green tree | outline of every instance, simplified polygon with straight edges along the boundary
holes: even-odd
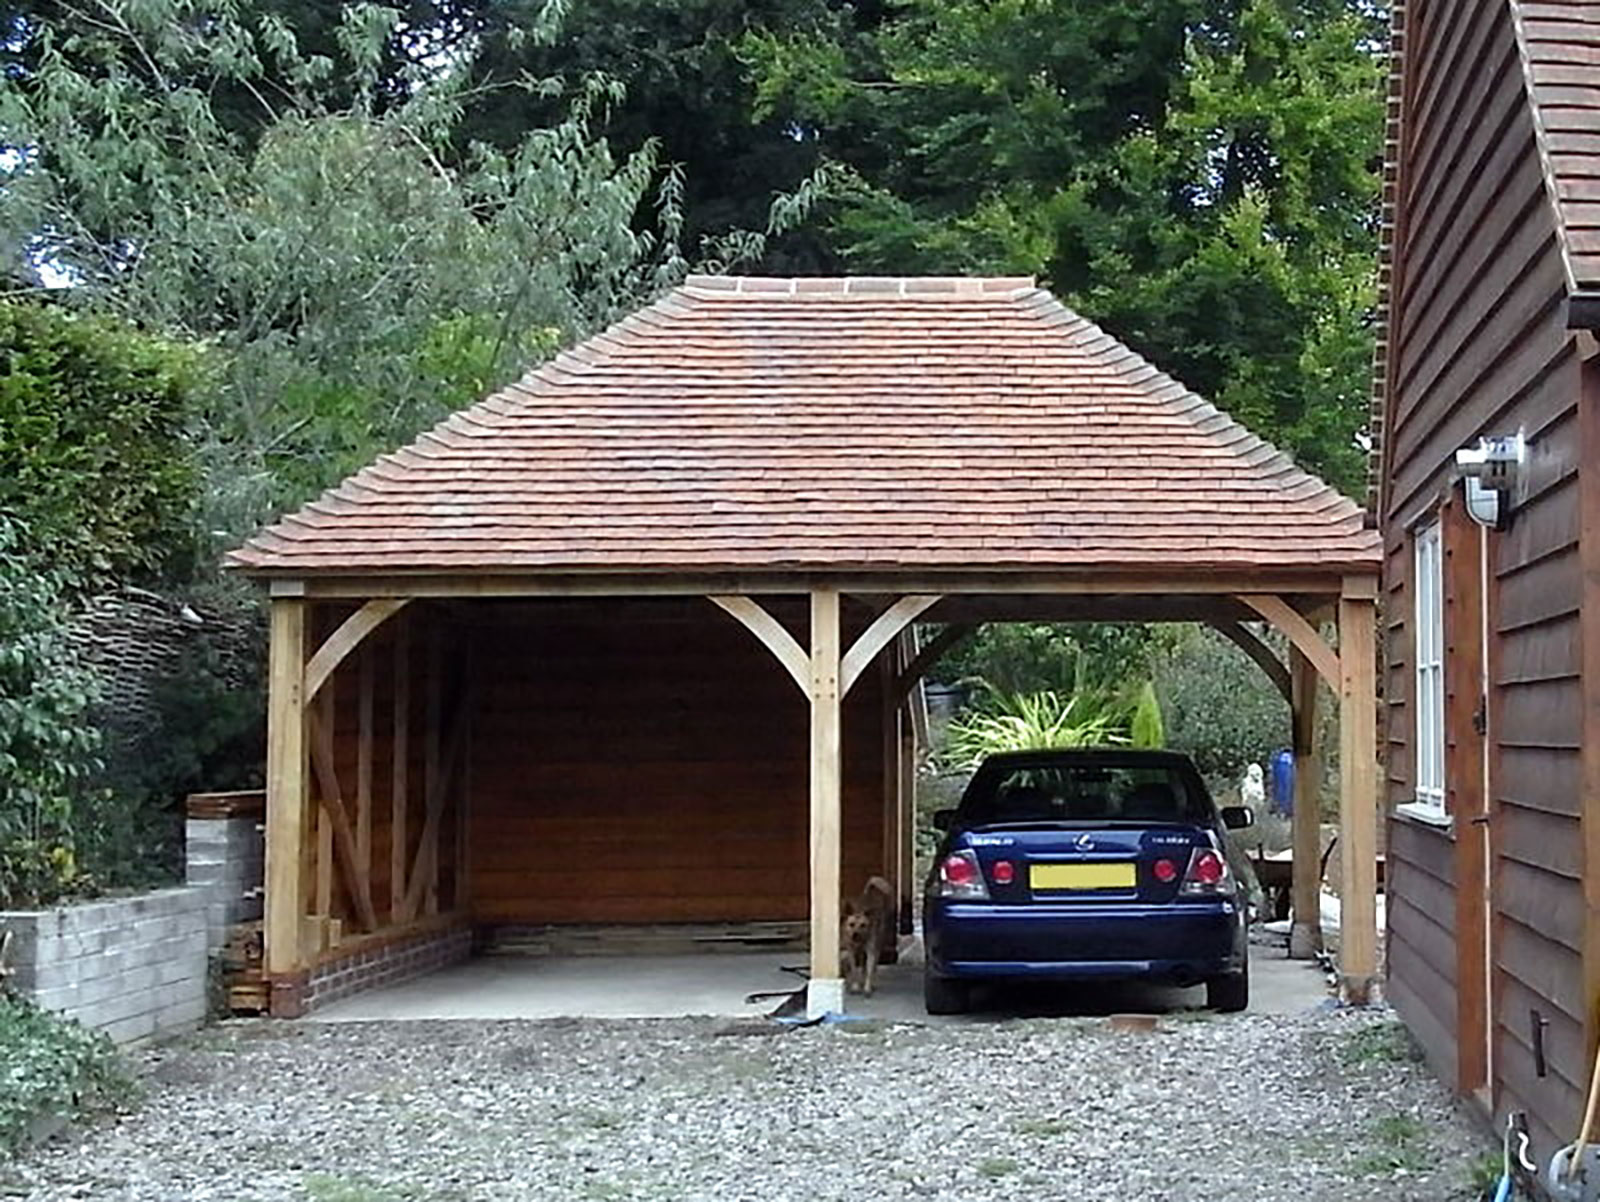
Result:
[[[800,187],[821,164],[820,143],[776,112],[757,112],[756,86],[740,55],[745,37],[810,33],[848,40],[877,21],[878,2],[847,5],[827,0],[572,0],[552,26],[548,5],[537,0],[480,0],[464,18],[480,45],[472,60],[472,80],[481,85],[520,77],[560,82],[560,89],[525,89],[502,95],[495,104],[473,106],[463,121],[460,135],[503,147],[514,144],[526,128],[548,123],[559,114],[560,97],[596,77],[620,81],[625,89],[597,114],[597,130],[613,147],[629,148],[658,143],[661,161],[681,169],[684,204],[683,242],[690,256],[726,260],[729,232],[766,229],[773,200]],[[763,247],[763,269],[804,274],[837,270],[838,263],[821,229],[810,223],[784,231]]]
[[[1069,693],[1084,691],[1120,695],[1136,689],[1149,678],[1152,662],[1174,641],[1173,629],[1149,624],[1113,623],[1009,623],[988,623],[941,658],[930,674],[939,681],[977,683],[1000,694],[1025,694],[1055,691]]]
[[[91,31],[46,23],[37,31],[32,72],[0,83],[0,132],[21,158],[0,194],[0,240],[16,278],[69,280],[68,301],[212,344],[223,369],[196,430],[212,484],[204,529],[228,541],[612,316],[682,273],[676,240],[681,210],[673,176],[667,177],[654,229],[634,229],[634,217],[651,196],[659,162],[652,142],[619,159],[591,132],[595,113],[620,93],[599,82],[568,98],[559,117],[502,149],[478,144],[458,154],[455,139],[473,93],[463,61],[405,63],[403,96],[397,100],[390,49],[403,19],[400,9],[345,5],[335,36],[337,58],[303,52],[292,29],[271,11],[177,0],[84,0]],[[254,89],[273,116],[248,139],[230,128],[215,97]]]

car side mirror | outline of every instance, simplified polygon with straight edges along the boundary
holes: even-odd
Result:
[[[1255,818],[1252,808],[1246,806],[1226,806],[1221,809],[1221,818],[1225,827],[1232,830],[1244,829],[1254,824]]]
[[[947,808],[935,811],[932,816],[932,825],[937,831],[946,832],[950,830],[956,813],[954,809]]]

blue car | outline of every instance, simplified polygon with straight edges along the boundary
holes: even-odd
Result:
[[[944,834],[927,882],[924,901],[925,1003],[930,1015],[963,1012],[973,983],[1001,979],[1147,979],[1183,986],[1206,984],[1208,1006],[1221,1011],[1244,1010],[1249,992],[1246,901],[1225,856],[1223,829],[1249,826],[1254,816],[1245,806],[1218,810],[1193,764],[1180,754],[1136,750],[1060,750],[997,754],[981,763],[956,809],[936,812],[933,822]]]

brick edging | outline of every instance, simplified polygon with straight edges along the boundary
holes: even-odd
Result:
[[[472,929],[469,923],[463,922],[412,934],[398,934],[352,947],[348,952],[327,954],[313,968],[273,978],[270,982],[270,1012],[273,1017],[298,1018],[328,1004],[376,987],[412,979],[468,959],[472,950]]]

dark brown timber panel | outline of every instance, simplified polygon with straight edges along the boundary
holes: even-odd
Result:
[[[470,843],[474,916],[483,923],[591,923],[803,919],[808,912],[808,716],[804,698],[784,669],[745,628],[703,599],[487,605],[474,633],[482,687],[474,753]],[[879,673],[865,672],[845,702],[843,880],[848,893],[882,868],[882,788],[878,766]],[[782,614],[803,646],[806,640],[804,608]]]

